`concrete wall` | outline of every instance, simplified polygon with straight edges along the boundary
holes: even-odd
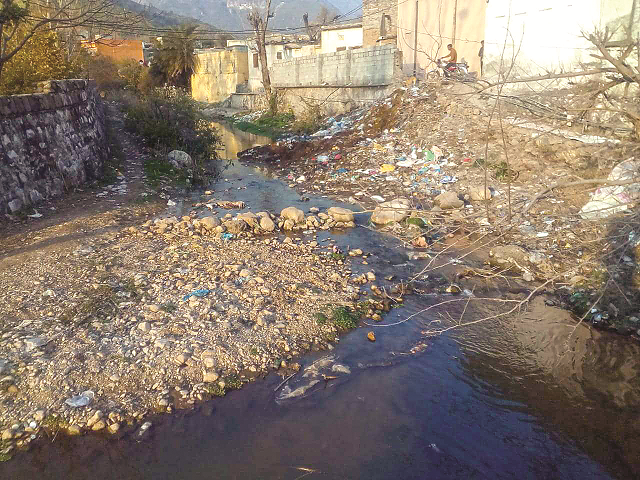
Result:
[[[363,44],[363,33],[362,26],[356,26],[358,27],[322,29],[321,34],[321,48],[320,53],[330,53],[338,51],[339,48],[346,49],[356,47],[361,47]]]
[[[578,2],[559,2],[552,0],[542,0],[535,2],[527,0],[493,0],[487,5],[486,24],[485,63],[487,75],[494,76],[500,67],[500,58],[506,38],[507,48],[505,56],[510,59],[513,52],[519,50],[516,62],[516,74],[523,76],[545,73],[549,71],[572,70],[579,68],[583,63],[594,62],[590,54],[594,52],[590,43],[582,37],[582,32],[591,32],[597,27],[602,29],[606,27],[614,28],[622,25],[631,26],[636,36],[639,28],[637,21],[632,20],[640,14],[640,2],[632,0],[582,0]],[[623,29],[619,29],[618,34],[623,35]],[[511,35],[507,38],[507,28]]]
[[[401,69],[401,53],[391,44],[382,46],[365,48],[298,58],[273,62],[271,77],[272,84],[277,87],[305,86],[359,86],[388,85],[397,80]]]
[[[96,92],[94,85],[85,80],[43,81],[38,90],[43,93],[0,97],[0,212],[15,212],[26,206],[35,204],[44,199],[60,195],[66,190],[80,185],[101,175],[104,161],[108,151],[105,134],[105,116],[103,104]]]
[[[199,65],[192,77],[192,95],[195,100],[207,102],[221,102],[237,91],[238,85],[246,85],[249,79],[249,69],[247,48],[242,46],[225,49],[219,49],[202,51],[197,54]]]
[[[397,37],[398,15],[398,0],[363,0],[363,13],[362,17],[363,35],[363,46],[372,46],[391,42],[396,43],[392,40]],[[387,16],[384,21],[383,26],[383,16]]]
[[[412,74],[415,66],[418,76],[434,68],[436,59],[447,55],[447,44],[452,43],[457,51],[459,62],[463,59],[468,62],[470,71],[480,72],[480,60],[478,56],[481,41],[485,38],[485,11],[495,3],[493,0],[487,4],[486,0],[427,0],[418,0],[418,8],[417,49],[416,45],[416,1],[398,2],[398,27],[397,46],[403,53],[405,74]],[[417,50],[417,66],[414,62],[414,54]],[[455,35],[454,32],[454,14],[455,16]]]
[[[293,110],[296,115],[303,114],[307,111],[310,105],[319,105],[322,114],[332,116],[348,112],[353,109],[372,104],[387,97],[394,89],[393,85],[375,86],[339,87],[290,87],[282,90],[284,103]]]

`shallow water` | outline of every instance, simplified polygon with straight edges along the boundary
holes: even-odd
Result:
[[[347,334],[331,352],[316,352],[302,359],[303,370],[280,387],[282,379],[274,374],[191,411],[156,418],[148,439],[139,443],[127,440],[117,442],[98,435],[37,442],[33,449],[0,466],[0,478],[189,479],[217,478],[224,479],[437,479],[470,478],[539,479],[638,478],[640,471],[640,387],[638,378],[640,347],[628,339],[576,326],[565,312],[535,301],[529,312],[516,319],[495,320],[428,339],[423,333],[433,321],[446,322],[443,309],[430,311],[398,326],[375,329],[376,343],[366,341],[367,326]],[[325,208],[336,203],[324,198],[303,199],[281,181],[266,177],[259,168],[235,164],[216,188],[216,199],[244,200],[252,211],[277,210],[290,205]],[[368,265],[354,266],[354,271],[374,270],[381,276],[392,273],[405,278],[420,268],[391,239],[360,227],[341,234],[318,233],[320,243],[331,237],[344,249],[351,245],[373,253]],[[408,297],[403,307],[392,310],[383,323],[401,321],[434,301],[433,297]],[[300,397],[283,398],[282,391],[293,391],[320,379]],[[330,373],[335,363],[348,367],[351,373]],[[318,374],[327,373],[339,377],[325,382]],[[478,309],[472,315],[486,315],[492,312]],[[315,363],[317,374],[307,368]]]

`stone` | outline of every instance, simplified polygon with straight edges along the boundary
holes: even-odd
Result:
[[[108,428],[109,433],[114,434],[118,432],[120,428],[120,424],[117,422],[116,422],[109,425]]]
[[[367,334],[367,339],[372,342],[375,342],[376,340],[375,335],[373,331],[369,331]]]
[[[444,210],[449,209],[454,209],[462,207],[464,204],[464,202],[458,198],[458,193],[451,191],[447,191],[449,192],[444,192],[435,197],[434,201],[436,205]]]
[[[0,438],[4,441],[7,441],[12,439],[13,437],[13,431],[10,429],[5,429],[2,433],[2,437]]]
[[[71,436],[75,436],[83,434],[82,433],[82,428],[79,426],[74,424],[67,427],[67,434]]]
[[[27,351],[31,351],[44,345],[48,342],[42,337],[31,337],[24,340],[26,348]]]
[[[183,151],[177,150],[172,150],[167,156],[168,161],[174,168],[179,169],[185,169],[192,168],[194,164],[192,159],[189,154]]]
[[[203,382],[208,383],[215,383],[220,377],[218,373],[214,372],[205,372],[203,375]]]
[[[292,221],[296,224],[303,223],[304,221],[304,212],[296,207],[291,206],[285,208],[281,211],[280,216],[286,220],[287,219]]]
[[[373,212],[371,218],[371,222],[380,225],[402,221],[409,216],[409,209],[411,205],[410,201],[405,198],[396,198],[396,199],[386,202],[381,203]]]
[[[518,270],[524,270],[528,262],[529,256],[528,252],[523,248],[516,245],[500,245],[502,246],[497,246],[491,249],[489,253],[489,264],[504,269],[514,268]]]
[[[472,186],[469,190],[469,199],[472,201],[482,201],[487,200],[492,198],[491,190],[487,187],[486,192],[484,186]]]
[[[247,213],[242,213],[237,215],[237,219],[242,220],[249,226],[252,228],[260,226],[259,225],[259,217],[255,214],[251,212],[245,212]]]
[[[92,427],[100,420],[103,418],[104,414],[101,410],[97,410],[87,422],[87,427],[91,428]]]
[[[259,221],[259,225],[261,229],[266,231],[269,232],[273,232],[275,229],[275,224],[272,219],[267,216],[262,216]]]
[[[375,281],[376,279],[375,273],[372,271],[366,273],[366,277],[368,281]]]
[[[348,252],[349,256],[361,256],[363,253],[364,252],[360,249],[359,248],[351,250]]]
[[[23,207],[23,202],[19,199],[15,199],[10,201],[7,204],[11,213],[15,213],[22,209]]]
[[[179,354],[174,358],[174,362],[179,365],[181,366],[185,364],[190,357],[190,355],[184,352]]]
[[[159,306],[155,304],[148,305],[148,310],[155,313],[159,311],[160,311],[160,306]]]
[[[229,220],[224,222],[223,224],[226,229],[226,231],[232,234],[238,234],[245,231],[247,228],[247,224],[244,220],[240,219]]]
[[[35,411],[33,417],[36,422],[41,423],[44,419],[46,415],[46,411],[42,409]]]
[[[350,222],[354,221],[354,212],[348,209],[339,207],[331,207],[328,209],[328,213],[336,222]]]
[[[143,332],[149,332],[151,328],[151,324],[148,322],[140,322],[137,326],[138,329]]]
[[[214,368],[216,366],[216,362],[214,358],[215,357],[207,356],[202,358],[203,365],[207,368],[210,369]]]
[[[215,230],[215,228],[221,225],[221,222],[218,217],[214,216],[208,216],[201,219],[200,218],[200,223],[206,230],[210,231]]]
[[[103,429],[106,427],[106,423],[105,421],[101,419],[94,423],[92,427],[90,428],[94,431],[98,431]]]
[[[295,223],[293,220],[289,219],[286,219],[282,227],[284,231],[290,231],[294,229]]]

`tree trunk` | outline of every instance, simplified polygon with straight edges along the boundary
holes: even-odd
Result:
[[[263,29],[259,34],[259,40],[257,44],[259,59],[261,66],[263,85],[268,103],[270,113],[273,115],[277,113],[277,107],[275,99],[273,98],[267,60],[265,40],[265,32]]]

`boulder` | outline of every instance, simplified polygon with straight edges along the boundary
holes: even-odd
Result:
[[[448,191],[440,194],[433,199],[436,205],[442,209],[453,209],[462,207],[465,203],[461,200],[460,200],[457,193],[452,191]]]
[[[239,234],[247,229],[247,224],[244,220],[238,219],[229,220],[224,222],[223,224],[226,229],[226,231],[232,234]]]
[[[286,220],[292,220],[295,224],[303,223],[304,219],[304,212],[296,207],[291,206],[287,207],[281,211],[280,216]]]
[[[251,212],[245,212],[247,213],[242,213],[237,215],[237,219],[243,220],[245,222],[251,227],[257,227],[259,224],[259,217],[255,214]]]
[[[189,154],[183,151],[177,150],[172,150],[167,156],[168,161],[174,168],[179,169],[187,169],[193,167],[193,161]]]
[[[328,213],[335,221],[342,222],[349,222],[354,221],[354,215],[353,211],[345,208],[337,207],[331,207],[328,209]]]
[[[397,198],[393,200],[381,203],[374,211],[371,217],[371,222],[381,225],[401,221],[408,217],[409,213],[410,201],[405,198]]]
[[[201,219],[200,223],[205,229],[210,231],[221,225],[221,222],[218,217],[212,216],[208,216]]]
[[[267,231],[267,232],[271,232],[275,230],[275,224],[272,219],[268,217],[270,216],[261,216],[259,220],[259,225],[261,229]]]

